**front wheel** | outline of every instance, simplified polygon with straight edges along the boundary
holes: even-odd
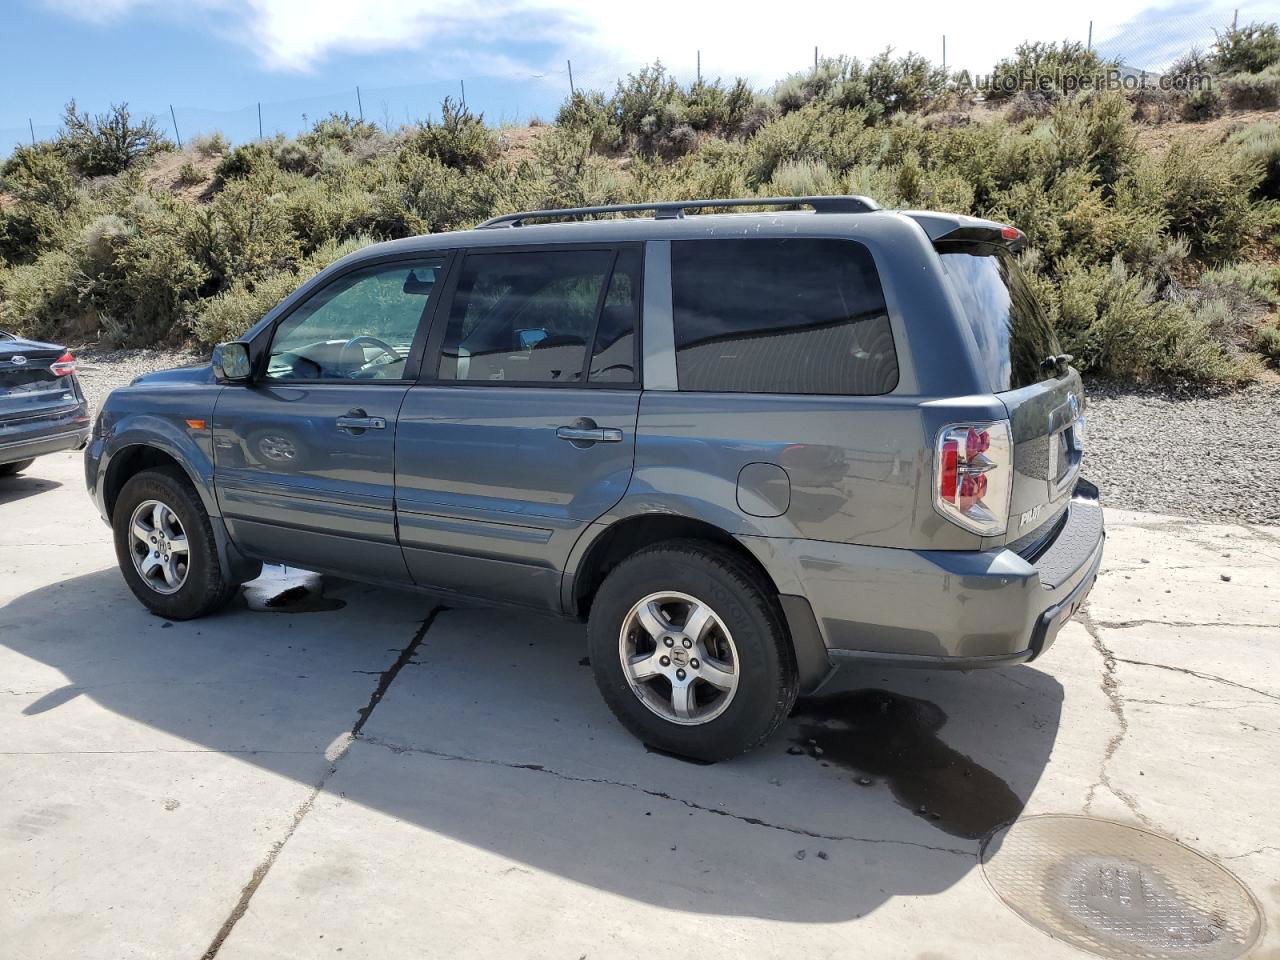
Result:
[[[220,564],[216,540],[203,504],[185,476],[179,470],[162,468],[142,471],[127,481],[117,500],[112,513],[115,546],[120,569],[133,594],[154,614],[179,621],[199,617],[221,606],[234,592],[237,585]]]
[[[718,545],[696,541],[674,541],[642,550],[610,571],[592,605],[588,629],[591,662],[601,694],[620,721],[642,741],[669,752],[704,760],[722,760],[753,748],[767,738],[786,717],[798,692],[794,657],[777,603],[759,573],[738,555]]]

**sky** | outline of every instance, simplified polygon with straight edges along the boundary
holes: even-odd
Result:
[[[1152,4],[1151,0],[1063,3],[994,1],[979,5],[931,0],[893,4],[655,0],[627,4],[585,0],[482,0],[468,4],[423,0],[0,0],[0,155],[30,137],[29,120],[38,138],[53,135],[69,98],[95,113],[123,100],[137,112],[154,114],[168,133],[186,137],[218,127],[238,142],[258,135],[258,104],[262,103],[263,133],[296,132],[307,121],[342,109],[391,126],[437,113],[441,97],[466,95],[468,105],[494,123],[518,123],[534,115],[550,119],[569,90],[568,59],[576,86],[611,89],[616,79],[658,58],[682,80],[693,79],[699,54],[705,78],[745,76],[762,90],[790,72],[811,66],[815,44],[823,56],[844,54],[867,58],[888,46],[942,60],[944,34],[948,66],[982,74],[1023,40],[1086,40],[1091,24],[1094,46],[1137,67],[1158,70],[1193,45],[1206,48],[1238,7],[1240,20],[1277,19],[1276,0]]]

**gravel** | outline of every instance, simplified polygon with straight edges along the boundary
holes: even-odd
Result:
[[[1100,487],[1104,504],[1108,506],[1232,522],[1280,524],[1280,460],[1274,435],[1280,426],[1280,383],[1259,384],[1239,391],[1215,393],[1188,387],[1151,387],[1092,380],[1086,384],[1088,431],[1083,475]],[[109,391],[147,372],[207,362],[207,354],[161,349],[104,351],[78,350],[80,380],[95,410]]]
[[[78,378],[91,407],[91,415],[95,414],[110,391],[127,384],[137,377],[147,373],[208,362],[208,354],[172,348],[156,348],[104,351],[91,347],[81,347],[72,349],[78,361],[77,370]]]
[[[1257,384],[1239,391],[1214,393],[1192,388],[1148,387],[1092,381],[1085,383],[1087,426],[1083,475],[1099,486],[1104,505],[1221,521],[1272,524],[1280,523],[1280,461],[1275,440],[1280,421],[1280,383]]]

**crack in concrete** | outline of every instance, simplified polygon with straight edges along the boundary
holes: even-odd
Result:
[[[1186,621],[1170,621],[1155,619],[1139,619],[1116,621],[1096,621],[1096,626],[1111,629],[1124,629],[1146,625],[1158,625],[1162,626],[1195,628],[1202,627],[1228,627],[1265,630],[1280,629],[1280,625],[1260,623],[1242,623],[1219,621],[1204,622]]]
[[[1207,681],[1245,690],[1273,700],[1280,701],[1280,695],[1221,677],[1216,675],[1205,673],[1188,668],[1145,661],[1122,658],[1117,658],[1120,662],[1176,672]]]
[[[1108,766],[1126,737],[1129,727],[1116,673],[1117,658],[1102,640],[1099,630],[1086,609],[1079,612],[1078,617],[1090,637],[1094,648],[1102,658],[1103,668],[1101,687],[1108,701],[1109,709],[1117,721],[1118,729],[1108,741],[1098,771],[1098,778],[1088,789],[1083,809],[1086,814],[1090,813],[1096,792],[1100,787],[1104,787],[1118,799],[1145,825],[1153,826],[1152,821],[1139,810],[1136,799],[1113,782],[1108,771]]]
[[[569,782],[610,786],[633,791],[655,798],[676,803],[697,811],[728,818],[751,825],[814,839],[879,844],[902,845],[972,858],[978,854],[977,848],[971,850],[933,845],[907,840],[824,833],[803,828],[774,823],[757,818],[706,805],[633,783],[602,778],[582,777],[553,769],[541,764],[512,762],[488,758],[464,756],[422,747],[413,747],[397,744],[374,737],[362,736],[359,741],[398,753],[420,754],[438,759],[535,772]]]
[[[1274,845],[1267,845],[1235,855],[1222,857],[1223,860],[1233,860],[1240,859],[1255,855],[1261,854],[1268,851],[1280,851],[1280,846]]]
[[[317,798],[335,772],[358,734],[400,671],[420,646],[427,631],[442,607],[435,607],[429,612],[407,646],[402,650],[394,663],[380,674],[380,679],[366,706],[358,710],[356,720],[340,749],[333,756],[326,771],[313,786],[308,796],[295,812],[291,823],[284,836],[273,844],[265,857],[255,868],[248,883],[243,887],[237,902],[202,955],[201,960],[214,960],[234,927],[247,911],[254,895],[298,827],[313,807]]]

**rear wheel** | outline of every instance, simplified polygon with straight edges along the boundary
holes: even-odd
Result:
[[[773,593],[755,569],[736,554],[713,543],[675,541],[643,550],[617,566],[604,581],[593,602],[589,623],[590,658],[601,694],[623,725],[644,742],[671,752],[704,760],[721,760],[753,748],[769,736],[788,714],[798,692],[794,656]]]
[[[0,464],[0,477],[8,476],[16,474],[27,468],[34,462],[34,458],[12,462],[4,464]]]
[[[152,612],[169,619],[185,620],[201,616],[224,604],[238,587],[219,562],[217,544],[206,510],[185,476],[172,467],[141,471],[126,483],[113,509],[113,528],[118,564],[133,594]]]

